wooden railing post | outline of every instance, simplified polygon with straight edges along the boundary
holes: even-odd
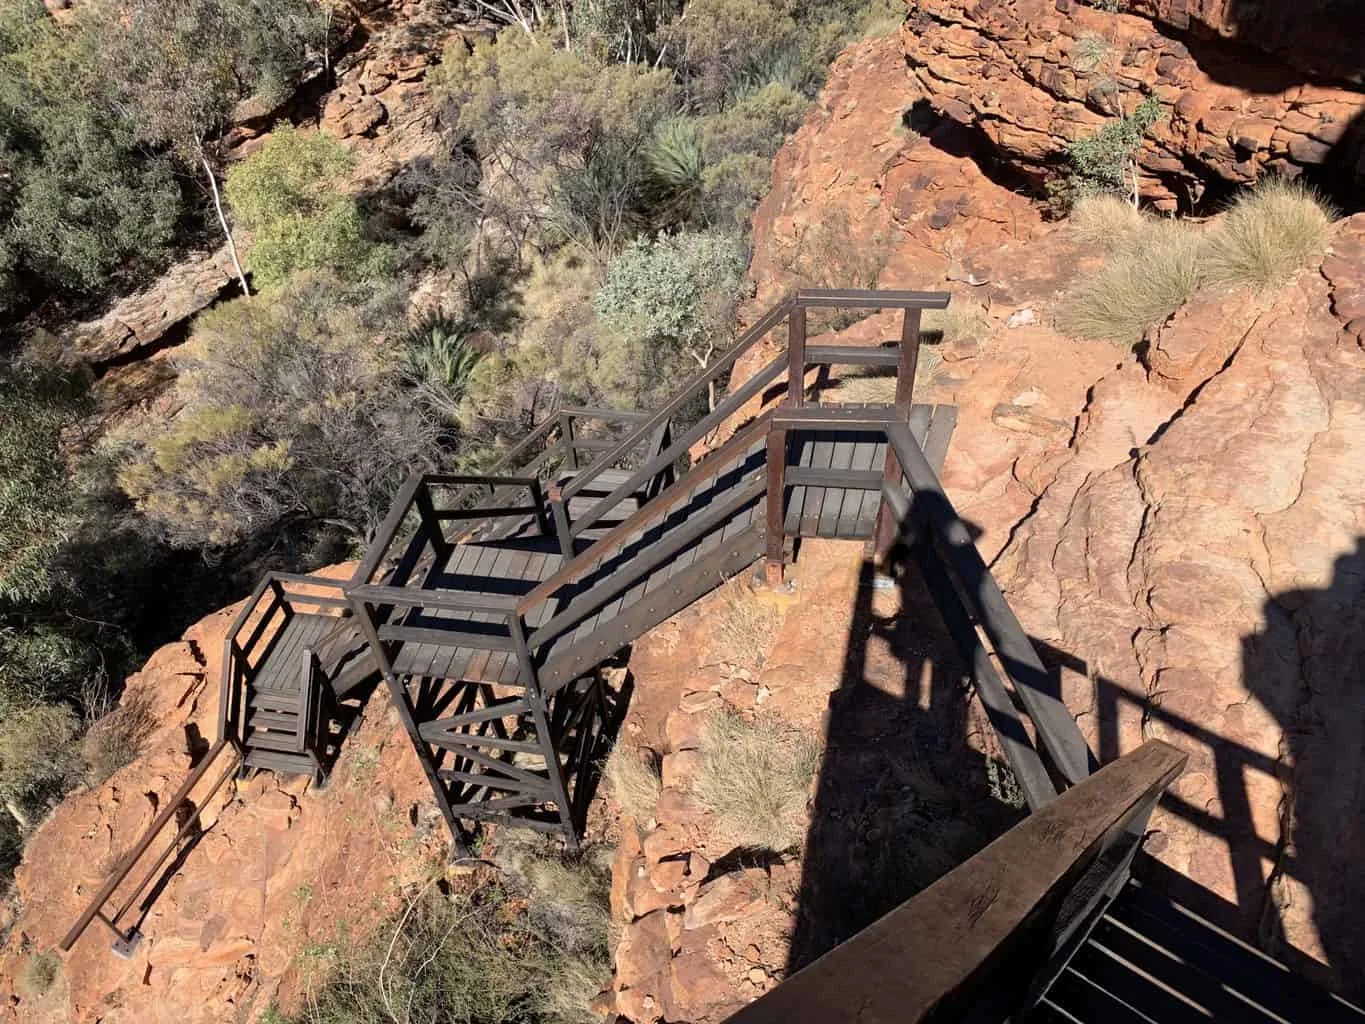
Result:
[[[917,369],[920,342],[922,310],[908,307],[904,312],[900,345],[895,396],[895,405],[898,421],[908,423],[913,403],[915,377]],[[874,545],[877,558],[884,559],[890,550],[898,531],[898,525],[884,499],[879,507],[874,530]],[[883,481],[887,486],[898,487],[904,472],[888,439]]]
[[[788,401],[794,406],[798,407],[804,404],[804,379],[806,368],[806,308],[802,305],[796,304],[790,313],[788,323],[789,344],[788,349],[789,366]]]
[[[574,441],[574,436],[572,418],[568,413],[560,411],[559,421],[561,436],[561,442],[564,453],[564,468],[575,472],[579,467]]]
[[[549,483],[548,488],[548,498],[554,529],[562,555],[566,560],[573,559],[575,552],[574,542],[566,505],[561,486],[557,483]]]
[[[416,489],[414,499],[422,526],[429,538],[437,557],[443,561],[449,558],[454,547],[446,540],[440,521],[437,517],[430,489],[425,481]]]
[[[769,431],[767,441],[766,552],[764,573],[766,585],[773,588],[782,586],[785,556],[785,482],[787,455],[787,429],[773,426]]]

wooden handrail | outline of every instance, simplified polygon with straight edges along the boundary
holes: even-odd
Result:
[[[1038,731],[1040,741],[1069,783],[1078,784],[1089,776],[1094,757],[1066,705],[1050,689],[1048,673],[974,543],[970,531],[954,509],[923,452],[906,425],[893,422],[886,432],[912,493],[912,515],[920,516],[942,541],[943,555],[963,586],[964,594],[998,655],[1001,665]]]
[[[96,917],[102,917],[101,910],[148,849],[161,831],[174,817],[199,781],[204,777],[225,749],[233,750],[233,761],[224,777],[234,770],[240,759],[240,752],[235,743],[226,739],[219,739],[194,768],[170,800],[166,802],[149,827],[129,851],[123,856],[77,920],[59,943],[59,949],[68,953]],[[128,937],[117,930],[117,922],[147,883],[145,878],[126,901],[122,909],[111,918],[102,918],[126,942]],[[214,793],[222,784],[222,780],[213,789]],[[183,835],[183,826],[177,840]],[[157,866],[165,860],[164,854]]]
[[[1163,741],[1152,740],[1104,768],[1024,820],[973,857],[863,931],[814,962],[729,1019],[729,1024],[898,1024],[1010,1019],[1021,1009],[1035,975],[1047,967],[1051,934],[1066,900],[1089,869],[1109,848],[1142,834],[1141,821],[1184,768],[1188,755]]]
[[[699,371],[678,387],[674,398],[643,422],[618,443],[617,448],[603,454],[565,487],[565,499],[570,498],[606,469],[613,465],[647,438],[666,421],[675,418],[678,412],[715,378],[728,369],[742,356],[788,315],[794,302],[794,296],[788,295],[773,307],[738,340],[707,367]],[[714,413],[706,419],[714,418]]]
[[[901,290],[831,289],[814,289],[804,288],[796,291],[793,297],[794,304],[805,308],[873,309],[946,309],[951,299],[950,293]]]
[[[785,365],[785,359],[779,356],[751,377],[740,387],[727,396],[712,413],[673,439],[667,447],[637,469],[633,474],[574,521],[572,528],[573,535],[577,536],[592,526],[620,502],[641,487],[644,482],[688,452],[692,445],[729,419],[777,378]],[[583,486],[584,474],[576,477],[562,490],[566,501]]]
[[[744,452],[761,438],[768,428],[773,412],[769,410],[747,425],[719,449],[711,453],[655,498],[567,563],[517,602],[515,611],[522,616],[552,596],[559,588],[621,547],[627,538],[655,521],[689,496],[700,486],[730,467],[733,455]]]

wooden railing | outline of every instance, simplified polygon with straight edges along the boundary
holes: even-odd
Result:
[[[603,497],[569,525],[574,538],[596,523],[652,474],[684,457],[693,445],[727,423],[744,406],[778,380],[786,369],[788,404],[802,404],[806,370],[814,364],[885,365],[892,357],[902,374],[896,397],[900,407],[903,390],[907,409],[917,360],[922,310],[946,308],[951,298],[948,293],[803,289],[789,294],[755,323],[729,349],[679,387],[673,399],[621,439],[617,446],[604,453],[562,490],[566,500],[588,488],[601,472],[617,464],[624,455],[677,416],[732,370],[737,361],[785,321],[788,327],[787,349],[733,390],[710,412],[688,428],[674,431],[673,441],[639,466],[631,477]],[[806,310],[812,308],[875,309],[904,309],[901,342],[897,349],[832,346],[806,348]]]
[[[918,1022],[998,1022],[1017,1018],[1035,1003],[1127,879],[1153,807],[1182,771],[1187,755],[1173,746],[1152,739],[1035,812],[973,857],[863,931],[814,962],[729,1019],[729,1024],[906,1024]]]
[[[201,759],[180,787],[162,807],[149,827],[120,859],[114,869],[60,943],[59,948],[64,952],[69,952],[91,924],[97,920],[114,934],[113,951],[125,960],[132,955],[141,938],[136,925],[124,926],[123,920],[134,907],[170,857],[182,848],[181,843],[201,826],[197,812],[208,804],[223,786],[236,772],[241,762],[241,751],[231,739],[220,738]],[[176,832],[164,845],[160,854],[143,873],[139,881],[125,892],[116,910],[108,914],[107,906],[164,831],[175,821],[179,822]],[[223,769],[206,792],[193,799],[200,784],[216,764]]]

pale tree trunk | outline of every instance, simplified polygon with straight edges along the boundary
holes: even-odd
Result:
[[[201,152],[200,159],[209,184],[217,217],[226,240],[233,266],[245,296],[250,296],[251,292],[240,261],[234,238],[226,219],[214,173],[205,154]]]
[[[32,824],[30,819],[17,805],[12,799],[6,798],[4,801],[5,808],[15,820],[19,827],[21,832],[26,833],[31,830]]]

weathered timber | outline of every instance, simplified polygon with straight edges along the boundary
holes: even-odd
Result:
[[[946,561],[960,581],[963,591],[1038,732],[1040,741],[1068,782],[1078,783],[1089,775],[1094,759],[1073,717],[1054,690],[1046,670],[973,541],[969,530],[959,517],[907,425],[892,424],[887,431],[912,490],[912,516],[919,517],[941,540]]]
[[[1006,1019],[1025,997],[1031,977],[1042,964],[1044,937],[1073,886],[1104,851],[1180,774],[1188,755],[1164,742],[1152,740],[1059,796],[922,892],[730,1018],[731,1024],[891,1024]]]

